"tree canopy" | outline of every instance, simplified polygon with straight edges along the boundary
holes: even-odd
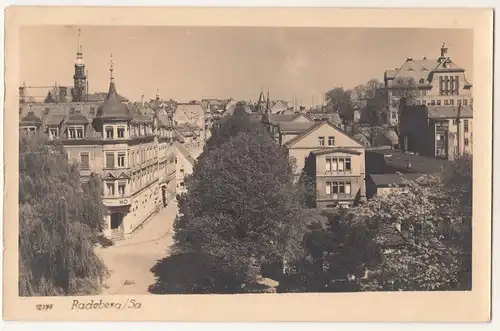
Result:
[[[466,156],[455,161],[438,177],[425,175],[416,181],[403,181],[402,185],[385,194],[379,195],[347,210],[334,210],[329,212],[311,211],[305,219],[309,225],[303,242],[305,254],[295,267],[297,269],[284,291],[298,290],[303,291],[387,291],[410,290],[467,290],[471,288],[472,214],[472,159]]]
[[[232,275],[236,284],[254,281],[260,272],[260,266],[269,263],[281,263],[284,257],[293,257],[300,249],[300,242],[302,233],[300,217],[301,208],[299,191],[293,184],[293,175],[292,166],[285,151],[263,130],[245,119],[246,115],[235,116],[225,123],[226,127],[221,128],[228,140],[224,143],[220,139],[218,148],[209,150],[197,163],[192,176],[187,182],[187,193],[179,200],[180,216],[176,221],[174,237],[177,248],[184,252],[190,251],[201,252],[213,257],[221,271]]]
[[[103,208],[101,198],[100,179],[92,177],[86,185],[81,185],[78,165],[69,163],[62,145],[49,145],[45,136],[26,137],[21,135],[19,149],[19,218],[20,295],[29,296],[86,294],[98,292],[101,283],[106,274],[106,269],[101,260],[94,254],[93,247],[98,239],[103,220]]]

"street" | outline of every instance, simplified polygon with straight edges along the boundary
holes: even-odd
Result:
[[[114,246],[106,248],[96,248],[96,253],[100,256],[110,272],[110,275],[106,282],[107,286],[102,293],[103,295],[116,294],[148,294],[148,287],[155,282],[155,278],[149,269],[159,260],[163,258],[167,255],[169,248],[172,243],[172,229],[174,220],[178,210],[177,203],[174,199],[163,209],[144,225],[143,229],[139,230],[132,238],[116,242]]]

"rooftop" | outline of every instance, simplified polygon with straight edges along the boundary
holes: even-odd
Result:
[[[366,154],[376,153],[382,155],[384,158],[386,165],[394,169],[414,173],[438,174],[446,167],[448,166],[450,161],[408,153],[404,153],[398,150],[390,149],[367,149]]]
[[[406,174],[373,174],[369,175],[369,176],[375,184],[377,186],[381,186],[381,187],[385,186],[398,185],[398,186],[403,184],[403,180],[411,181],[415,181],[419,178],[425,174],[413,173],[408,173]]]
[[[461,107],[460,112],[460,118],[473,118],[473,110],[472,106],[426,106],[428,111],[428,117],[433,119],[444,118],[458,118],[459,107]]]
[[[283,133],[301,133],[306,132],[313,124],[314,126],[314,122],[283,122],[279,124],[279,131]]]

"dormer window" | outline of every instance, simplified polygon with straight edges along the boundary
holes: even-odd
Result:
[[[106,136],[107,139],[113,139],[114,136],[113,131],[113,127],[111,127],[109,126],[105,128]]]
[[[125,136],[125,128],[123,127],[119,127],[117,131],[118,138],[124,138]]]
[[[58,128],[50,128],[49,131],[49,136],[51,139],[55,139],[58,138],[58,130],[59,132]]]
[[[68,129],[68,138],[73,139],[82,139],[84,136],[84,127],[80,125],[78,126],[69,126]]]

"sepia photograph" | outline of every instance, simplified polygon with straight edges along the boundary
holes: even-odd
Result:
[[[68,311],[114,307],[141,310],[143,296],[165,298],[174,295],[243,295],[326,294],[341,295],[358,293],[471,292],[478,268],[488,273],[487,266],[473,263],[476,223],[488,228],[492,220],[484,217],[473,222],[473,185],[473,158],[484,158],[484,126],[477,121],[478,112],[491,119],[491,99],[484,98],[477,109],[476,82],[486,79],[477,71],[474,47],[477,35],[472,28],[294,26],[202,26],[61,24],[21,26],[18,30],[16,91],[18,120],[18,178],[10,178],[10,185],[18,185],[17,296],[24,298],[66,297]],[[54,306],[41,299],[36,310],[51,310]],[[480,208],[491,209],[491,199],[486,195]],[[127,297],[126,303],[101,296]]]

